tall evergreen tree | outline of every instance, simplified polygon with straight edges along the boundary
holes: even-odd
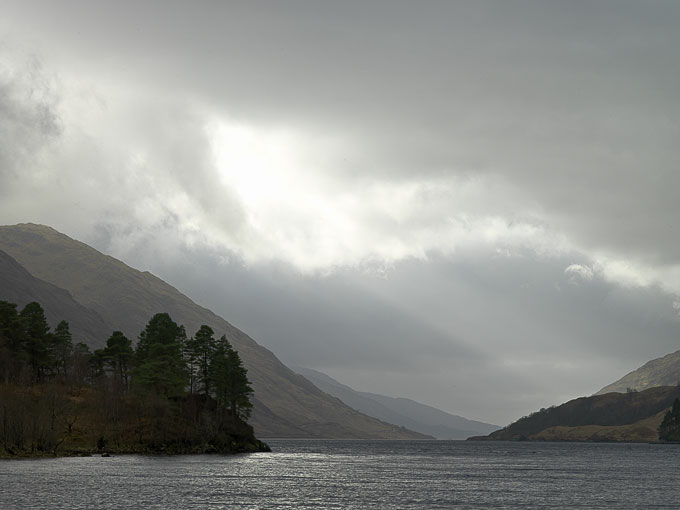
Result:
[[[671,409],[666,414],[658,430],[659,438],[664,441],[680,441],[680,400],[676,398]]]
[[[34,382],[40,382],[44,379],[47,369],[50,364],[49,354],[47,349],[49,327],[42,306],[36,302],[30,302],[20,312],[24,335],[24,351],[26,352],[31,370],[32,376]]]
[[[53,365],[54,374],[66,378],[70,362],[71,362],[73,349],[72,338],[68,322],[62,320],[55,328],[51,336],[48,337],[48,353]]]
[[[104,349],[96,349],[91,355],[88,360],[89,366],[89,379],[93,385],[100,386],[105,382],[106,372],[106,358]]]
[[[226,410],[231,414],[246,421],[250,415],[252,407],[250,400],[253,391],[247,376],[247,370],[243,366],[239,355],[232,347],[224,334],[217,342],[211,361],[210,370],[211,379],[218,408]]]
[[[6,383],[17,379],[27,361],[27,357],[22,347],[23,341],[23,329],[21,319],[16,304],[5,301],[0,301],[0,380]]]
[[[186,343],[191,381],[190,388],[192,392],[196,389],[200,388],[202,394],[206,397],[210,395],[211,389],[210,364],[216,345],[214,335],[214,331],[208,325],[202,325],[193,338],[189,339]]]
[[[133,383],[136,388],[150,390],[159,395],[170,397],[180,396],[188,382],[188,373],[182,355],[182,346],[186,339],[184,328],[176,324],[167,313],[159,313],[154,315],[140,335],[135,354],[135,367],[133,371]]]
[[[129,378],[134,352],[132,348],[131,341],[120,331],[114,331],[107,341],[106,347],[104,350],[104,359],[106,364],[113,374],[114,378],[121,381],[125,390],[128,388]]]
[[[0,340],[4,343],[1,345],[9,345],[16,335],[20,327],[20,316],[16,304],[5,301],[0,301]],[[18,343],[16,345],[11,347],[15,350],[19,350],[20,346]]]

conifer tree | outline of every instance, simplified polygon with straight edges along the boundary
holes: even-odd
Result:
[[[48,350],[49,357],[53,364],[53,370],[56,375],[66,378],[73,351],[72,337],[68,322],[62,320],[55,328],[51,336],[49,337]]]
[[[680,441],[680,400],[676,398],[671,409],[666,414],[658,430],[659,438],[664,441]]]
[[[93,385],[102,384],[106,375],[106,357],[104,349],[95,349],[88,360],[89,364],[89,379]]]
[[[133,383],[137,388],[150,390],[159,395],[170,397],[176,397],[182,395],[188,382],[188,373],[182,355],[182,346],[186,339],[184,328],[176,324],[167,313],[159,313],[154,315],[140,335],[135,354],[135,367],[133,371]]]
[[[224,334],[218,341],[211,360],[210,373],[218,408],[226,410],[232,415],[244,420],[250,416],[252,405],[249,399],[253,392],[247,377],[247,370],[243,366],[239,355],[232,347]]]
[[[41,382],[45,376],[46,370],[50,363],[47,346],[49,327],[42,306],[36,302],[30,302],[20,311],[20,316],[23,328],[23,334],[24,350],[27,356],[29,365],[31,369],[32,377],[34,382]]]
[[[20,328],[20,316],[16,304],[5,301],[0,301],[0,345],[4,345],[13,348],[11,349],[17,351],[21,348],[18,342],[14,345],[11,344],[15,339]]]
[[[0,381],[9,382],[17,379],[21,371],[22,367],[26,362],[26,355],[22,348],[23,338],[23,330],[19,313],[16,304],[5,301],[0,301]]]
[[[216,343],[214,337],[214,331],[208,325],[202,325],[193,338],[189,339],[186,343],[186,350],[188,354],[189,367],[191,379],[191,392],[200,387],[204,396],[210,396],[211,390],[210,363],[216,347]]]
[[[122,382],[124,390],[128,390],[129,376],[134,352],[131,345],[131,341],[120,331],[114,331],[107,341],[106,347],[104,350],[104,361],[111,371],[114,377]]]

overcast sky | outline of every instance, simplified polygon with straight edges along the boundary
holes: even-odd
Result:
[[[247,332],[289,364],[318,369],[360,390],[410,397],[457,414],[504,425],[531,411],[596,391],[650,359],[679,349],[680,333],[680,2],[632,1],[252,2],[119,2],[2,0],[0,23],[0,223],[36,222],[50,225],[140,269],[151,271]]]

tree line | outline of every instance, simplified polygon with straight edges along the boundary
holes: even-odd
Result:
[[[42,305],[34,301],[19,310],[15,303],[0,300],[0,381],[3,385],[0,403],[1,437],[5,450],[55,451],[63,442],[83,445],[88,441],[100,451],[114,444],[119,451],[139,449],[140,445],[153,449],[172,447],[180,451],[201,449],[225,451],[237,448],[234,444],[244,437],[252,439],[252,429],[244,422],[250,417],[252,389],[240,357],[224,335],[217,339],[212,328],[203,324],[192,337],[165,312],[153,316],[139,335],[136,346],[120,331],[113,331],[104,348],[92,351],[84,342],[74,342],[67,321],[62,321],[50,330]]]
[[[676,398],[670,410],[665,415],[658,429],[659,437],[660,441],[676,442],[680,442],[680,399]]]

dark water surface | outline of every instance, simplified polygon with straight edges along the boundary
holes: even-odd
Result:
[[[309,441],[270,440],[274,452],[234,456],[123,456],[14,461],[0,461],[0,509],[83,509],[154,508],[168,510],[189,508],[214,509],[415,509],[444,508],[473,509],[680,509],[680,447],[668,445],[622,444],[463,442],[457,441]]]

